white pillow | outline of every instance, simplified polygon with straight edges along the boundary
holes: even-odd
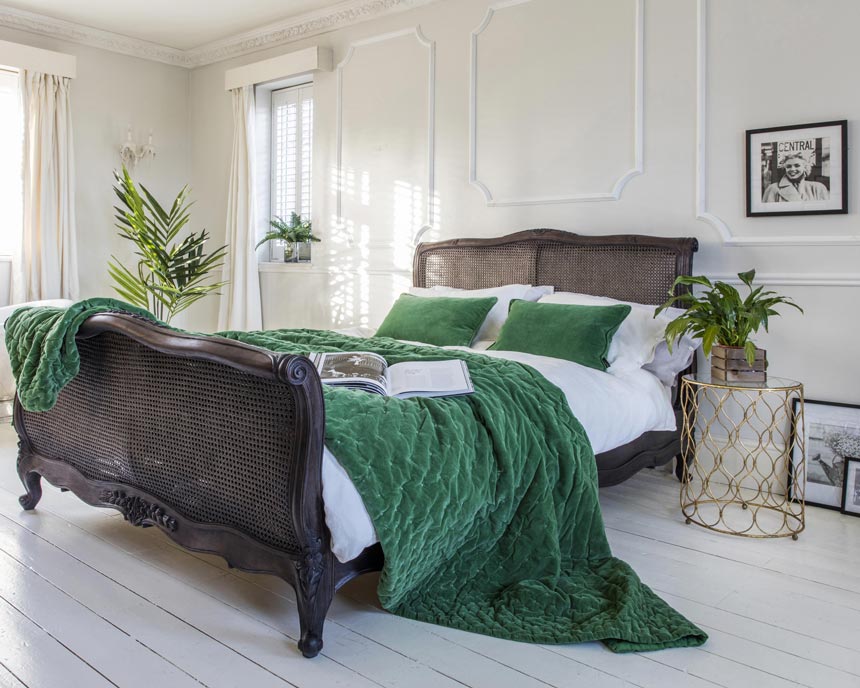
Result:
[[[541,298],[538,302],[592,306],[630,305],[631,311],[621,324],[613,337],[607,354],[608,372],[613,374],[636,370],[653,361],[658,344],[663,340],[666,327],[670,321],[684,311],[680,309],[669,309],[654,319],[655,306],[572,292],[559,292]],[[672,315],[669,311],[676,311]]]
[[[495,341],[508,315],[509,306],[511,301],[516,299],[535,301],[548,294],[552,293],[554,287],[533,287],[529,285],[519,285],[515,284],[493,288],[469,290],[437,285],[431,288],[410,287],[409,294],[421,297],[485,298],[496,297],[498,301],[489,312],[476,336],[474,341],[489,340]]]
[[[696,351],[701,343],[701,339],[689,337],[688,335],[683,335],[673,344],[672,353],[669,352],[667,343],[663,341],[658,344],[652,361],[642,367],[643,369],[655,375],[665,386],[670,387],[674,385],[677,375],[691,364]]]
[[[652,361],[643,366],[643,369],[653,374],[667,386],[672,387],[678,374],[690,365],[697,350],[701,345],[703,339],[685,334],[676,339],[670,353],[665,338],[658,344]],[[667,324],[686,312],[683,308],[669,308],[661,312],[658,318],[665,319]]]

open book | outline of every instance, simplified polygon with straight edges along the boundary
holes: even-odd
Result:
[[[389,366],[382,356],[367,352],[319,353],[309,355],[318,370],[322,382],[326,384],[339,385],[383,395],[404,398],[415,396],[430,397],[471,394],[474,390],[465,361],[458,360],[403,362]]]

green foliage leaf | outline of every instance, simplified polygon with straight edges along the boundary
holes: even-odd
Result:
[[[716,342],[721,330],[720,324],[712,324],[704,329],[702,336],[702,344],[705,355],[709,355],[713,346]]]
[[[703,286],[709,288],[713,287],[710,280],[704,276],[678,276],[675,281],[672,289],[670,289],[669,294],[672,295],[678,286],[686,286],[690,287],[695,286]]]
[[[756,351],[756,347],[754,343],[748,340],[744,345],[745,355],[746,359],[751,367],[754,363]]]
[[[752,281],[754,280],[756,272],[755,269],[753,269],[746,272],[738,273],[739,279],[747,286],[751,288]]]
[[[222,246],[209,253],[203,252],[209,236],[205,229],[198,233],[190,232],[183,238],[179,239],[190,219],[189,188],[183,187],[167,211],[143,185],[136,186],[124,166],[121,174],[115,174],[116,184],[113,191],[121,204],[114,207],[116,226],[120,235],[134,244],[137,258],[136,273],[114,257],[107,267],[118,294],[131,303],[147,309],[167,322],[194,303],[224,286],[224,282],[212,283],[210,277],[212,272],[222,267],[228,247]]]

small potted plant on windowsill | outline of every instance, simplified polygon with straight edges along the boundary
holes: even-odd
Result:
[[[773,307],[782,304],[793,307],[803,313],[802,309],[789,298],[753,285],[755,269],[738,274],[739,279],[750,291],[744,299],[735,287],[720,281],[712,282],[704,276],[682,276],[677,278],[666,302],[655,310],[655,316],[667,308],[680,304],[686,311],[668,324],[664,336],[670,349],[678,337],[685,334],[701,339],[704,353],[711,356],[711,375],[714,380],[729,382],[766,382],[766,350],[757,348],[750,338],[761,328],[768,332],[769,317],[780,315]],[[679,285],[704,287],[702,293],[698,296],[690,292],[674,295],[674,287]]]
[[[257,244],[257,248],[269,241],[278,240],[284,242],[284,263],[310,262],[311,256],[310,244],[321,240],[313,234],[311,221],[304,221],[299,214],[292,211],[289,222],[278,216],[269,221],[272,228]]]

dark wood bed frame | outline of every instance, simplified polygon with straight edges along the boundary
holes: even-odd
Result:
[[[25,411],[16,398],[14,421],[20,439],[17,469],[27,493],[19,499],[23,509],[34,510],[41,497],[41,478],[95,506],[118,509],[133,526],[155,526],[187,549],[221,555],[232,568],[277,575],[294,587],[300,622],[299,650],[308,658],[320,653],[324,620],[335,591],[355,576],[382,568],[383,554],[378,544],[344,564],[332,555],[323,509],[321,477],[324,424],[322,387],[314,367],[306,357],[275,353],[230,340],[172,331],[126,313],[102,313],[88,318],[77,335],[81,372],[64,388],[54,409],[41,413]],[[584,236],[552,230],[532,230],[494,239],[464,239],[418,245],[413,275],[417,286],[490,287],[513,283],[542,285],[652,304],[662,303],[676,276],[690,273],[697,240],[631,236]],[[617,483],[644,467],[663,464],[681,452],[680,433],[647,433],[630,444],[597,456],[601,485]]]

